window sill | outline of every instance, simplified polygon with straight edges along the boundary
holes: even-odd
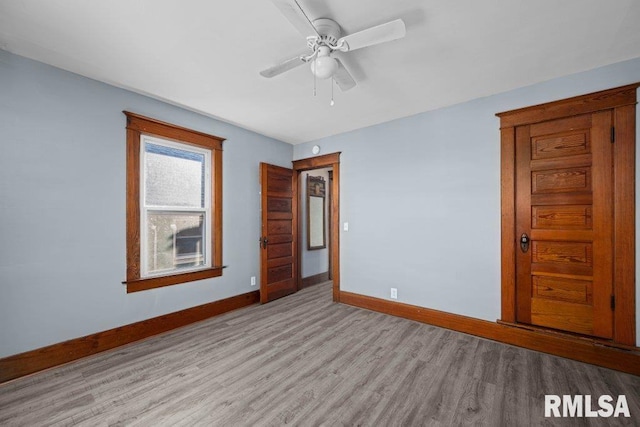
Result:
[[[139,279],[134,279],[123,282],[127,287],[127,293],[135,292],[183,283],[221,276],[223,267],[214,267],[206,269],[171,275]]]

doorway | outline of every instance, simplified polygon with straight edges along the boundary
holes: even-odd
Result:
[[[327,206],[327,216],[331,219],[327,225],[326,236],[329,270],[332,286],[333,301],[339,302],[340,298],[339,222],[340,198],[340,152],[294,161],[292,169],[261,163],[260,167],[261,185],[261,211],[260,264],[260,301],[265,303],[298,291],[302,286],[302,273],[301,264],[303,235],[306,231],[302,225],[299,190],[303,172],[321,169],[331,170],[331,178],[325,184],[331,187],[326,189],[330,197],[325,202]]]
[[[332,283],[332,293],[333,301],[340,302],[340,251],[339,228],[340,221],[339,217],[340,207],[340,152],[320,156],[299,160],[293,162],[294,177],[294,184],[298,189],[301,184],[303,172],[325,168],[330,170],[328,185],[328,218],[329,218],[327,230],[329,276]],[[298,234],[297,241],[302,242],[302,233],[306,232],[301,225],[301,221],[298,219]],[[298,245],[298,260],[302,260],[302,245]],[[302,284],[302,275],[301,269],[298,269],[298,284]]]
[[[501,122],[502,250],[502,322],[578,334],[625,345],[635,345],[635,109],[637,84],[499,114]]]
[[[299,237],[301,258],[299,266],[300,276],[299,289],[319,284],[328,282],[331,278],[331,259],[329,255],[331,250],[331,233],[329,233],[331,222],[331,184],[333,171],[331,167],[325,167],[300,172],[299,180],[298,197],[299,222],[301,230]]]

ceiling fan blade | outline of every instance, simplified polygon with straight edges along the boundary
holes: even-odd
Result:
[[[260,74],[264,77],[271,78],[304,64],[307,63],[306,57],[308,56],[308,50],[302,53],[279,64],[261,71]]]
[[[338,68],[334,74],[333,78],[336,83],[342,91],[347,91],[352,88],[356,86],[356,82],[351,75],[338,58],[334,58],[338,64]]]
[[[319,36],[316,29],[296,0],[271,0],[274,4],[300,33],[304,36]]]
[[[344,52],[350,51],[373,45],[382,43],[402,38],[406,35],[406,28],[404,22],[400,19],[398,19],[393,21],[363,30],[349,35],[342,38],[337,42],[339,47],[341,42],[344,45],[339,49]]]

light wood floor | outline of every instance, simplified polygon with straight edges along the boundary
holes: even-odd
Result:
[[[493,426],[550,425],[640,425],[640,377],[509,346],[410,321],[331,302],[331,285],[321,284],[263,306],[253,306],[230,313],[147,340],[1,385],[0,390],[0,425],[38,426],[42,425],[245,426],[268,425],[354,425],[377,426],[402,425],[462,425],[475,424]],[[632,419],[544,419],[544,394],[626,395]]]

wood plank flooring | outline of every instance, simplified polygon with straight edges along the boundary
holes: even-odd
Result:
[[[530,425],[640,425],[640,377],[522,349],[423,324],[331,302],[331,284],[326,282],[265,305],[251,306],[127,346],[0,385],[0,425],[22,426],[109,425],[156,426],[227,426],[332,425],[363,426],[420,425],[446,426],[451,425],[523,426]],[[562,419],[544,417],[544,394],[626,395],[632,418]]]

